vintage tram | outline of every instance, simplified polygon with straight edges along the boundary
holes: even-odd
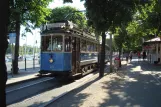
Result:
[[[55,75],[56,76],[69,76],[80,75],[84,75],[92,71],[98,67],[98,54],[100,47],[100,45],[98,39],[97,41],[95,36],[89,33],[82,30],[78,29],[77,25],[72,23],[72,22],[65,20],[67,21],[61,21],[49,24],[43,25],[41,28],[41,53],[40,72],[38,73],[42,74],[51,73]]]

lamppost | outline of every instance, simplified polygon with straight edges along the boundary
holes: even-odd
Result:
[[[33,69],[35,69],[35,53],[36,49],[35,51],[35,47],[37,44],[37,40],[35,40],[36,36],[37,36],[37,32],[35,30],[34,32],[34,38],[33,51]]]
[[[25,60],[25,72],[26,70],[26,55],[27,53],[26,52],[27,48],[26,50],[27,46],[27,35],[24,36],[26,37],[21,39],[25,40],[25,44],[23,46],[23,60]]]
[[[33,52],[33,69],[35,69],[35,46],[37,43],[37,39],[35,42],[34,40]]]
[[[27,48],[26,50],[27,46],[27,36],[26,34],[26,38],[25,51],[25,72],[26,70],[26,55],[27,53],[26,52]]]

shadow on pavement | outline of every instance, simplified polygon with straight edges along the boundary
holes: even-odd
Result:
[[[154,65],[151,65],[145,62],[138,63],[134,61],[130,63],[129,63],[126,69],[114,74],[107,75],[102,78],[97,78],[91,81],[71,92],[61,98],[57,100],[52,104],[47,107],[160,107],[161,105],[160,98],[161,100],[161,84],[160,84],[154,79],[152,75],[146,72],[147,71],[151,70],[160,72],[158,68],[158,70],[155,70],[151,67]]]

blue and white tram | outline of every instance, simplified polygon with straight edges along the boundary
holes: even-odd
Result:
[[[60,22],[49,24],[41,28],[41,55],[40,70],[40,74],[52,73],[52,74],[61,76],[64,75],[84,75],[88,73],[97,68],[98,62],[98,54],[100,45],[99,44],[95,37],[88,33],[86,33],[78,29],[75,24],[72,23],[68,21],[63,21],[61,22]]]

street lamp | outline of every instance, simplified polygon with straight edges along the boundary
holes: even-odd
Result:
[[[27,46],[27,36],[26,34],[26,38],[25,51],[25,72],[26,70],[26,57],[27,51],[26,53],[27,48],[26,50]]]
[[[37,44],[37,40],[35,40],[35,39],[37,35],[36,31],[34,31],[34,37],[33,50],[33,69],[35,69],[35,47]]]
[[[37,45],[37,41],[37,40],[33,42],[35,42],[33,48],[33,67],[35,70],[35,50],[36,52],[35,47]]]

